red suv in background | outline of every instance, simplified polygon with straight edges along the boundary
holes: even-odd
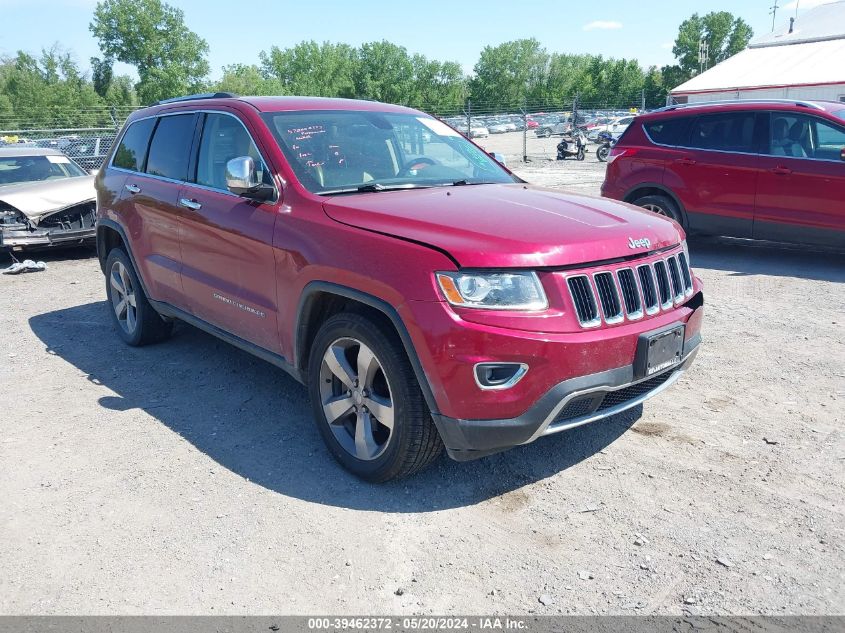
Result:
[[[845,247],[845,104],[834,102],[771,101],[739,101],[672,106],[638,117],[611,150],[601,195],[632,203],[677,220],[690,234],[705,234],[840,247]]]
[[[353,473],[376,482],[412,473],[433,460],[444,447],[455,460],[472,459],[624,411],[667,388],[687,369],[698,351],[703,310],[701,283],[691,272],[683,232],[677,224],[623,203],[528,186],[455,130],[420,111],[372,102],[311,98],[242,98],[221,94],[171,100],[132,114],[96,179],[98,198],[97,242],[112,321],[126,344],[141,345],[166,339],[178,318],[285,369],[308,387],[317,427],[334,456]]]

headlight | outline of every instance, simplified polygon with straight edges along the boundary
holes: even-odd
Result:
[[[438,272],[436,276],[441,289],[449,304],[461,307],[490,309],[538,311],[548,308],[548,302],[541,283],[535,272]]]

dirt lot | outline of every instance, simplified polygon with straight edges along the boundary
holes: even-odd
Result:
[[[387,485],[371,486],[349,477],[327,454],[311,421],[304,390],[282,372],[186,325],[167,344],[134,350],[120,343],[108,320],[101,271],[86,251],[51,254],[47,272],[0,278],[0,407],[4,420],[0,456],[0,614],[441,613],[638,613],[845,614],[845,440],[845,257],[737,244],[692,243],[692,262],[706,283],[705,345],[691,371],[670,390],[623,418],[587,426],[476,462],[460,464],[445,459],[415,478]],[[604,169],[591,157],[583,163],[535,163],[516,170],[532,181],[596,193]],[[521,150],[521,136],[513,134],[484,142],[515,159]]]

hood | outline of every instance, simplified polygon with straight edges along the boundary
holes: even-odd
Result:
[[[95,199],[94,176],[80,176],[70,178],[0,186],[0,202],[5,203],[19,210],[31,220],[36,221],[43,216],[70,206]]]
[[[326,213],[335,220],[353,226],[423,243],[446,251],[463,267],[536,267],[573,265],[633,255],[677,244],[683,239],[680,227],[672,221],[636,207],[608,199],[516,184],[463,186],[369,193],[331,198],[323,204]]]

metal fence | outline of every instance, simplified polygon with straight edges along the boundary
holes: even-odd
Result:
[[[32,147],[57,149],[71,158],[86,170],[92,171],[100,168],[105,157],[108,153],[124,121],[135,108],[107,108],[59,109],[29,113],[21,112],[11,115],[0,115],[0,147]]]

